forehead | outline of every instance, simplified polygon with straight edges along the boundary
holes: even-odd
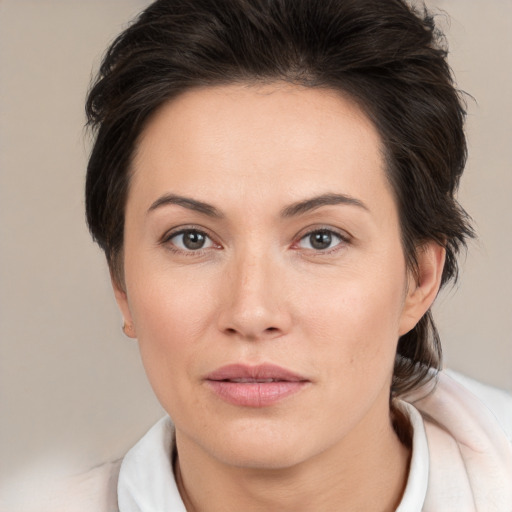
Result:
[[[164,191],[180,193],[205,195],[220,187],[226,192],[230,189],[254,197],[260,190],[262,194],[273,195],[278,184],[289,200],[301,199],[297,196],[336,191],[353,195],[369,195],[381,193],[388,188],[380,137],[374,125],[354,102],[335,91],[277,83],[265,85],[225,85],[191,90],[168,102],[155,114],[141,135],[132,167],[133,174],[131,192],[140,191],[149,197]]]

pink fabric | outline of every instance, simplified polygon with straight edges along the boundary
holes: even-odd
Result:
[[[430,466],[427,494],[423,508],[423,512],[512,512],[512,445],[489,409],[464,387],[442,371],[438,377],[437,385],[434,391],[423,390],[404,398],[418,409],[423,417],[428,445]]]

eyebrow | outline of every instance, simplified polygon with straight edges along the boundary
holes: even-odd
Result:
[[[355,206],[367,211],[370,211],[363,202],[353,197],[343,194],[338,194],[328,193],[294,203],[284,208],[281,212],[281,217],[286,218],[301,215],[324,206],[341,204]],[[190,198],[174,194],[165,194],[152,203],[148,210],[148,213],[163,206],[170,205],[177,205],[203,214],[213,218],[223,218],[224,216],[217,208],[207,203]]]
[[[163,206],[170,205],[177,205],[203,214],[215,218],[224,218],[223,214],[213,206],[207,203],[186,197],[173,194],[167,194],[162,196],[152,203],[148,210],[148,213]]]
[[[281,216],[286,218],[301,215],[321,207],[331,205],[336,205],[340,204],[354,206],[358,207],[364,210],[369,211],[368,207],[363,202],[356,198],[343,194],[336,194],[330,193],[321,195],[305,200],[294,203],[281,211]]]

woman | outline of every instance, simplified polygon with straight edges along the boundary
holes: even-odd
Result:
[[[465,164],[464,111],[430,15],[413,12],[403,1],[232,0],[227,2],[163,0],[154,3],[111,45],[86,104],[89,122],[97,132],[88,167],[86,196],[87,218],[93,236],[106,253],[126,335],[138,340],[145,369],[155,392],[169,416],[156,425],[123,459],[116,489],[120,511],[214,511],[219,510],[512,511],[512,448],[497,420],[473,396],[442,373],[439,339],[429,310],[439,289],[457,276],[456,254],[474,232],[454,196]]]

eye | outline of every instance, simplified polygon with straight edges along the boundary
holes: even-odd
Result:
[[[214,246],[214,244],[210,237],[205,233],[196,229],[184,229],[178,232],[172,234],[165,241],[169,242],[178,249],[184,251],[196,251],[209,248]]]
[[[319,229],[308,233],[299,240],[298,247],[316,251],[326,251],[335,247],[346,241],[341,235],[331,230],[325,229]]]

